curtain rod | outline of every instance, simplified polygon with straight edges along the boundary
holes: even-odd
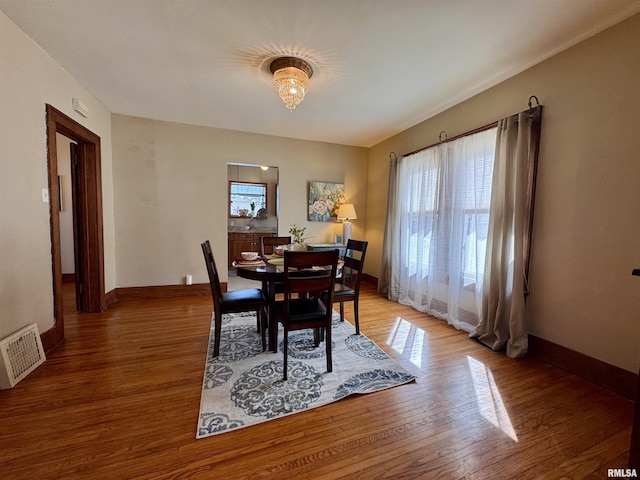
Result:
[[[438,142],[422,148],[416,150],[403,155],[403,156],[407,156],[412,155],[441,144],[449,142],[468,136],[485,131],[498,126],[499,120],[491,123],[466,132],[455,136],[451,138],[446,138],[446,132],[442,131],[439,136],[439,140]],[[519,113],[526,112],[530,112],[532,117],[535,109],[539,109],[541,106],[538,101],[537,97],[534,95],[529,98],[528,104],[529,108]],[[535,99],[537,105],[532,107],[532,99]],[[442,136],[443,132],[445,134],[445,138],[446,139],[442,140]]]

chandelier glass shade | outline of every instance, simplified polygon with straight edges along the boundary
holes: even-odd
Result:
[[[278,57],[270,64],[270,69],[274,77],[274,87],[285,104],[286,108],[293,111],[300,102],[304,99],[309,87],[309,80],[313,73],[312,67],[308,63],[301,59],[293,57]]]

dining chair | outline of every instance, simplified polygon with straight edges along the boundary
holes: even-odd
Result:
[[[205,240],[201,245],[205,260],[211,288],[214,308],[214,357],[219,356],[220,341],[222,320],[222,315],[230,313],[251,312],[255,311],[257,316],[257,327],[262,336],[262,350],[266,351],[267,308],[268,302],[262,290],[257,288],[250,288],[226,292],[222,292],[218,272],[209,240]]]
[[[276,246],[287,245],[291,244],[291,236],[276,237],[262,236],[261,239],[261,254],[264,259],[264,255],[272,255],[274,252]],[[275,289],[275,293],[280,294],[284,292],[284,287],[283,283],[275,282],[271,287]]]
[[[347,243],[346,253],[344,257],[344,265],[342,269],[342,274],[336,283],[334,289],[333,303],[340,303],[340,320],[344,322],[344,303],[350,301],[354,301],[354,317],[356,334],[360,334],[359,325],[359,296],[362,273],[368,242],[349,239]]]
[[[321,334],[324,333],[326,353],[327,371],[332,372],[331,339],[333,289],[335,284],[339,250],[312,252],[298,252],[288,251],[284,252],[284,299],[275,303],[274,313],[275,320],[284,326],[283,356],[283,380],[287,380],[288,350],[288,333],[293,330],[314,329],[314,346],[319,347]],[[272,347],[273,352],[277,351],[277,340]],[[278,329],[275,321],[272,327]],[[277,332],[271,338],[277,338]]]
[[[291,244],[291,236],[276,237],[266,236],[261,236],[261,250],[260,252],[263,257],[266,255],[272,255],[276,246],[287,245]]]

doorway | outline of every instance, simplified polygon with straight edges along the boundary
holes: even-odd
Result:
[[[273,236],[278,234],[279,192],[279,168],[273,166],[230,163],[227,166],[227,177],[229,186],[227,215],[228,249],[227,261],[228,265],[228,277],[227,290],[236,290],[255,286],[255,282],[238,278],[232,265],[235,258],[239,257],[241,251],[260,251],[260,237],[264,235]],[[234,186],[238,186],[238,190],[234,192]]]
[[[47,131],[47,158],[49,186],[51,242],[52,248],[52,269],[55,325],[41,336],[45,350],[49,350],[64,341],[63,276],[62,272],[60,226],[60,187],[58,171],[57,146],[57,133],[73,141],[71,149],[71,167],[73,187],[73,229],[75,262],[76,302],[78,311],[88,313],[106,310],[106,296],[104,286],[104,269],[100,137],[50,105],[46,105]]]
[[[78,312],[82,310],[82,293],[77,291],[82,283],[76,274],[76,268],[78,252],[75,241],[78,236],[73,233],[77,231],[79,209],[74,195],[78,191],[77,180],[77,143],[61,134],[56,132],[57,152],[57,164],[59,188],[59,200],[60,204],[59,213],[61,256],[61,265],[64,303],[64,315]]]

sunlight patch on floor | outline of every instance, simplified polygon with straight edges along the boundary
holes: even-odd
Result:
[[[389,346],[399,353],[417,367],[422,369],[427,364],[427,353],[428,345],[426,332],[401,317],[397,317],[386,342]]]
[[[492,374],[490,370],[481,362],[469,356],[467,356],[470,371],[475,391],[477,404],[481,415],[489,422],[511,438],[517,442],[518,438],[515,432],[501,396]]]

